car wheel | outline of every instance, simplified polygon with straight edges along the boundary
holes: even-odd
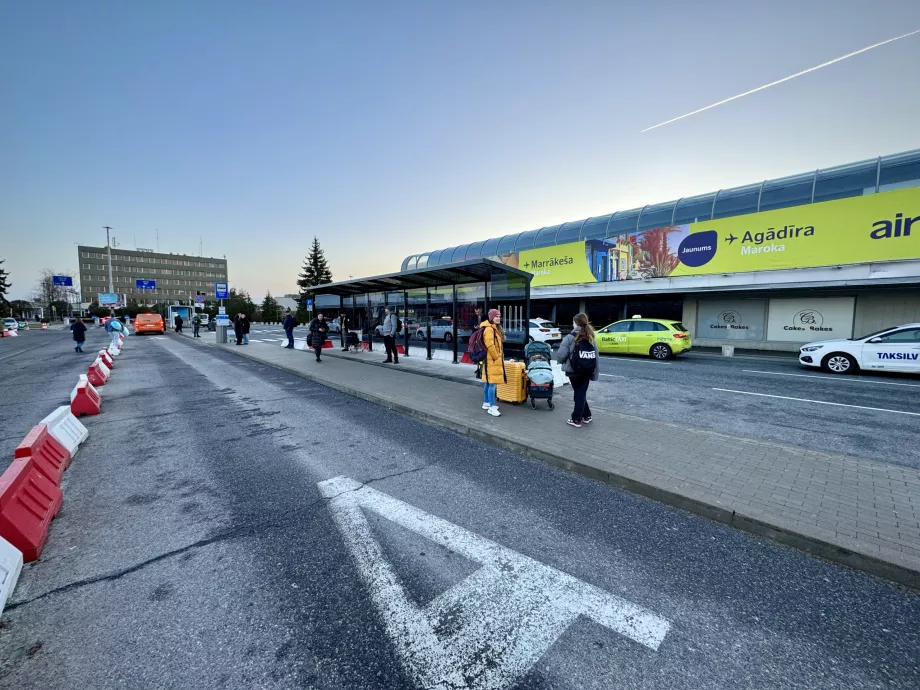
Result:
[[[450,333],[445,333],[443,339],[445,343],[447,343],[451,342],[452,338],[452,334]]]
[[[662,361],[670,359],[673,356],[671,348],[667,345],[663,343],[655,343],[650,350],[650,356],[654,359]]]
[[[826,356],[822,362],[822,368],[826,373],[841,374],[846,374],[853,373],[858,369],[858,365],[855,359],[851,356],[845,353],[832,353]]]
[[[528,336],[528,342],[531,343],[535,342],[535,340],[533,336]]]

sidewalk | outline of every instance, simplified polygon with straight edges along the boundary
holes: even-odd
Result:
[[[503,404],[501,418],[491,418],[481,410],[481,390],[464,381],[409,372],[433,363],[400,358],[401,365],[363,364],[324,352],[324,362],[316,364],[311,353],[272,346],[241,347],[213,345],[237,354],[288,371],[321,384],[524,455],[593,478],[864,571],[920,589],[920,471],[872,460],[817,452],[624,415],[608,410],[595,410],[594,423],[577,430],[565,425],[571,395],[570,388],[557,389],[560,403],[555,411]],[[578,459],[572,457],[573,440],[578,439]],[[370,359],[375,353],[349,357]]]

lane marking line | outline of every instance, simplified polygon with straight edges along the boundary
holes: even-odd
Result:
[[[329,509],[401,661],[419,688],[466,688],[472,690],[502,690],[514,686],[581,615],[656,652],[670,629],[670,622],[647,609],[514,551],[343,475],[317,483],[322,496],[329,500]],[[368,520],[372,513],[477,563],[481,567],[422,607],[411,597],[378,542]]]
[[[839,382],[865,383],[870,384],[885,385],[905,387],[913,387],[920,388],[920,384],[899,383],[895,382],[878,381],[863,379],[850,378],[843,376],[839,377],[824,375],[799,374],[779,372],[772,372],[756,370],[742,370],[743,372],[793,377],[798,377],[818,379]]]
[[[892,413],[920,417],[920,412],[912,412],[872,407],[831,402],[776,395],[734,390],[730,389],[716,388],[711,389],[715,391],[726,392],[745,395],[802,402],[859,409]]]

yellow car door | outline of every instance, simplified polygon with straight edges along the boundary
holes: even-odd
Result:
[[[618,322],[604,328],[597,332],[597,340],[599,352],[603,354],[624,354],[627,350],[627,339],[630,322],[625,321],[623,322]]]
[[[648,321],[636,320],[629,323],[632,327],[628,336],[628,350],[629,354],[648,355],[651,347],[654,343],[656,339],[656,334],[654,330],[654,324]]]

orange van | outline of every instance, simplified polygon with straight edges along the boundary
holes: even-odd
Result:
[[[165,334],[165,325],[162,316],[155,314],[147,313],[145,314],[138,314],[134,320],[135,334],[138,335],[145,333],[154,333]]]

